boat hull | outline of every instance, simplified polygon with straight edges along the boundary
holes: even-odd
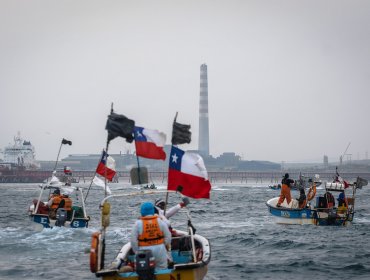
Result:
[[[350,224],[353,219],[353,212],[349,215],[342,215],[337,213],[333,210],[329,210],[324,211],[313,208],[296,209],[288,208],[288,205],[284,204],[281,204],[286,206],[284,207],[276,207],[277,202],[279,198],[277,197],[269,200],[266,204],[270,213],[274,216],[276,223],[285,224],[293,224],[297,225],[310,224],[324,226],[345,226]]]
[[[177,230],[177,236],[173,237],[171,253],[174,264],[172,268],[155,270],[155,280],[173,280],[177,279],[196,280],[200,280],[204,278],[208,270],[208,264],[210,260],[211,254],[209,241],[205,238],[197,234],[194,235],[195,244],[197,248],[201,248],[201,254],[195,253],[196,257],[196,262],[193,262],[193,255],[191,251],[184,250],[178,247],[182,240],[185,241],[185,239],[190,237],[186,232]],[[108,269],[104,269],[96,272],[96,276],[106,280],[121,280],[126,279],[135,280],[139,280],[138,274],[130,268],[133,268],[127,265],[134,260],[134,256],[132,252],[130,243],[126,243],[121,249],[116,258]]]
[[[207,266],[205,265],[200,267],[189,269],[168,269],[160,271],[155,273],[155,280],[173,280],[177,279],[196,280],[200,280],[204,278],[207,273]],[[134,272],[126,272],[124,273],[116,273],[113,275],[103,275],[101,279],[108,280],[139,280],[138,275]]]
[[[30,217],[31,221],[32,221],[38,224],[44,228],[52,228],[55,226],[56,220],[50,219],[49,215],[43,214],[31,214]],[[83,218],[75,218],[70,221],[66,221],[64,225],[64,227],[75,228],[87,228],[88,226],[89,219]]]

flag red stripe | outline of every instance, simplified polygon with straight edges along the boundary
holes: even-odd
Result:
[[[182,186],[183,188],[182,194],[194,198],[210,198],[210,193],[211,185],[209,181],[204,179],[204,178],[183,173],[174,169],[169,169],[168,178],[168,190],[177,190],[178,186]]]
[[[117,172],[111,169],[107,168],[106,167],[102,162],[100,162],[96,170],[96,173],[104,177],[106,176],[106,178],[110,181],[112,181],[113,178],[116,173]]]
[[[156,143],[150,142],[135,141],[136,152],[137,156],[140,156],[145,158],[156,159],[160,159],[165,160],[166,158],[166,154],[163,149],[162,147],[159,147],[154,144]]]

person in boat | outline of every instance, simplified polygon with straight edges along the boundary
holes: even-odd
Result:
[[[334,197],[330,192],[326,192],[324,195],[325,201],[326,199],[326,204],[327,208],[331,208],[335,207],[335,201]]]
[[[344,191],[340,192],[340,193],[337,199],[338,201],[338,207],[348,207],[348,203],[346,198],[345,195]]]
[[[40,200],[40,203],[37,199],[33,199],[33,203],[34,207],[35,210],[38,203],[39,202],[38,210],[37,209],[37,214],[44,214],[48,215],[49,211],[49,209],[48,205],[41,201]]]
[[[182,200],[182,202],[172,207],[164,212],[164,210],[166,206],[166,202],[162,199],[157,199],[155,202],[155,212],[163,221],[167,223],[170,228],[170,223],[168,219],[173,216],[181,209],[184,207],[186,207],[190,202],[188,197],[183,197]]]
[[[167,225],[155,214],[153,202],[146,202],[141,205],[141,215],[140,219],[136,221],[132,229],[131,234],[130,240],[132,249],[135,253],[139,250],[150,250],[155,258],[156,269],[166,269],[168,264],[167,259],[167,249],[169,250],[171,243],[171,234]]]
[[[48,202],[49,212],[49,217],[53,219],[57,218],[56,217],[56,212],[59,207],[62,200],[62,197],[60,193],[60,189],[55,189]]]
[[[67,212],[67,220],[70,220],[72,216],[72,200],[67,193],[63,193],[61,201],[58,208],[64,208]]]
[[[300,189],[300,195],[298,199],[297,198],[298,202],[298,207],[301,209],[305,208],[307,203],[307,200],[304,188],[302,186]]]
[[[281,202],[282,204],[285,198],[287,202],[287,204],[290,204],[291,200],[292,200],[291,195],[290,185],[293,184],[294,184],[294,180],[290,179],[288,173],[286,173],[283,178],[281,184],[282,184],[280,196],[277,204],[276,207],[281,207]]]

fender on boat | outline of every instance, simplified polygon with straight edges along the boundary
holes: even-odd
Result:
[[[99,241],[101,234],[100,232],[94,232],[92,235],[91,245],[90,252],[90,271],[94,273],[98,271],[98,265],[99,247]]]

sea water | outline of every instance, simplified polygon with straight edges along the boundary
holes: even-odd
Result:
[[[246,184],[214,184],[210,200],[191,200],[189,207],[191,220],[197,233],[209,239],[211,246],[211,258],[206,279],[370,279],[370,189],[365,187],[357,192],[356,211],[353,225],[346,227],[320,227],[312,225],[280,225],[275,223],[265,204],[268,199],[279,195],[279,190],[268,189],[268,183],[251,183]],[[98,279],[89,269],[89,251],[91,240],[91,234],[99,229],[100,225],[99,203],[104,196],[104,191],[94,186],[86,200],[87,213],[91,218],[88,229],[55,228],[36,231],[28,217],[27,210],[33,199],[38,197],[39,191],[37,184],[0,184],[1,197],[0,210],[0,279]],[[131,228],[135,220],[139,215],[139,208],[142,201],[151,201],[165,196],[161,194],[156,196],[115,198],[111,200],[111,224],[107,231],[106,264],[112,261],[122,245],[128,241]],[[133,187],[122,183],[111,184],[112,193],[130,193],[136,191]],[[186,229],[186,213],[178,213],[172,220],[173,228]],[[179,202],[179,197],[171,195],[168,204],[173,205]],[[293,191],[293,197],[298,197],[298,193]],[[88,188],[87,182],[83,187]]]

